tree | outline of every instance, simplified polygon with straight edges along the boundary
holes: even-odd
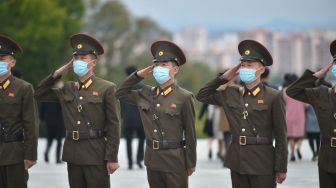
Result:
[[[69,36],[73,33],[80,31],[81,27],[81,18],[84,11],[84,7],[81,0],[74,0],[70,1],[64,0],[53,1],[39,0],[31,0],[27,1],[19,0],[8,0],[0,2],[0,16],[2,19],[0,23],[0,33],[9,36],[18,42],[22,47],[25,52],[21,55],[17,56],[17,67],[22,70],[24,79],[35,85],[50,72],[60,65],[65,63],[71,56],[71,49],[69,43]]]

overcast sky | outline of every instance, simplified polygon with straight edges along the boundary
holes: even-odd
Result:
[[[165,28],[172,31],[188,26],[203,26],[210,30],[220,30],[224,28],[229,29],[250,28],[268,25],[289,25],[287,24],[312,25],[322,27],[329,26],[336,27],[336,0],[119,0],[123,2],[133,15],[138,16],[147,16],[156,21]]]

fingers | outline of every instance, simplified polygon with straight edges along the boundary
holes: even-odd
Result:
[[[112,172],[111,167],[110,169],[108,165],[107,168],[108,174],[112,174]]]
[[[195,168],[191,168],[187,169],[187,175],[190,176],[195,172]]]
[[[36,161],[24,160],[25,170],[27,170],[32,167],[32,166],[36,164]]]
[[[107,163],[106,167],[107,167],[108,174],[112,174],[119,168],[119,164],[117,163]]]
[[[282,184],[283,182],[286,178],[286,174],[285,173],[283,174],[276,174],[276,181],[278,184]]]
[[[276,180],[276,182],[279,184],[283,184],[281,183],[285,180],[282,178],[278,177]]]

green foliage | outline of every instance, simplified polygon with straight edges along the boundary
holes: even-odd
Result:
[[[81,23],[81,18],[83,14],[84,8],[81,0],[74,0],[70,1],[64,0],[53,1],[39,0],[8,0],[0,3],[0,16],[2,19],[0,23],[0,33],[15,39],[22,47],[25,52],[17,57],[17,67],[22,70],[23,78],[35,85],[45,76],[57,67],[65,63],[67,59],[71,57],[71,51],[68,39],[72,33],[80,31]]]

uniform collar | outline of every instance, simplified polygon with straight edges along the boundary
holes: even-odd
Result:
[[[5,90],[10,86],[11,82],[12,75],[11,77],[11,75],[1,83],[0,84],[0,90]]]
[[[174,87],[175,85],[173,84],[171,85],[166,87],[162,89],[158,86],[156,88],[156,95],[159,96],[159,95],[166,96],[170,94],[174,89],[176,87]]]
[[[241,92],[243,96],[247,94],[247,95],[251,95],[255,97],[259,94],[260,94],[261,90],[262,90],[263,84],[261,83],[259,84],[253,88],[252,89],[248,89],[246,86],[246,85],[242,87],[242,92]]]
[[[91,86],[92,86],[93,83],[95,79],[94,75],[92,75],[92,76],[83,82],[82,82],[79,80],[77,81],[79,90],[82,89],[87,89]]]

